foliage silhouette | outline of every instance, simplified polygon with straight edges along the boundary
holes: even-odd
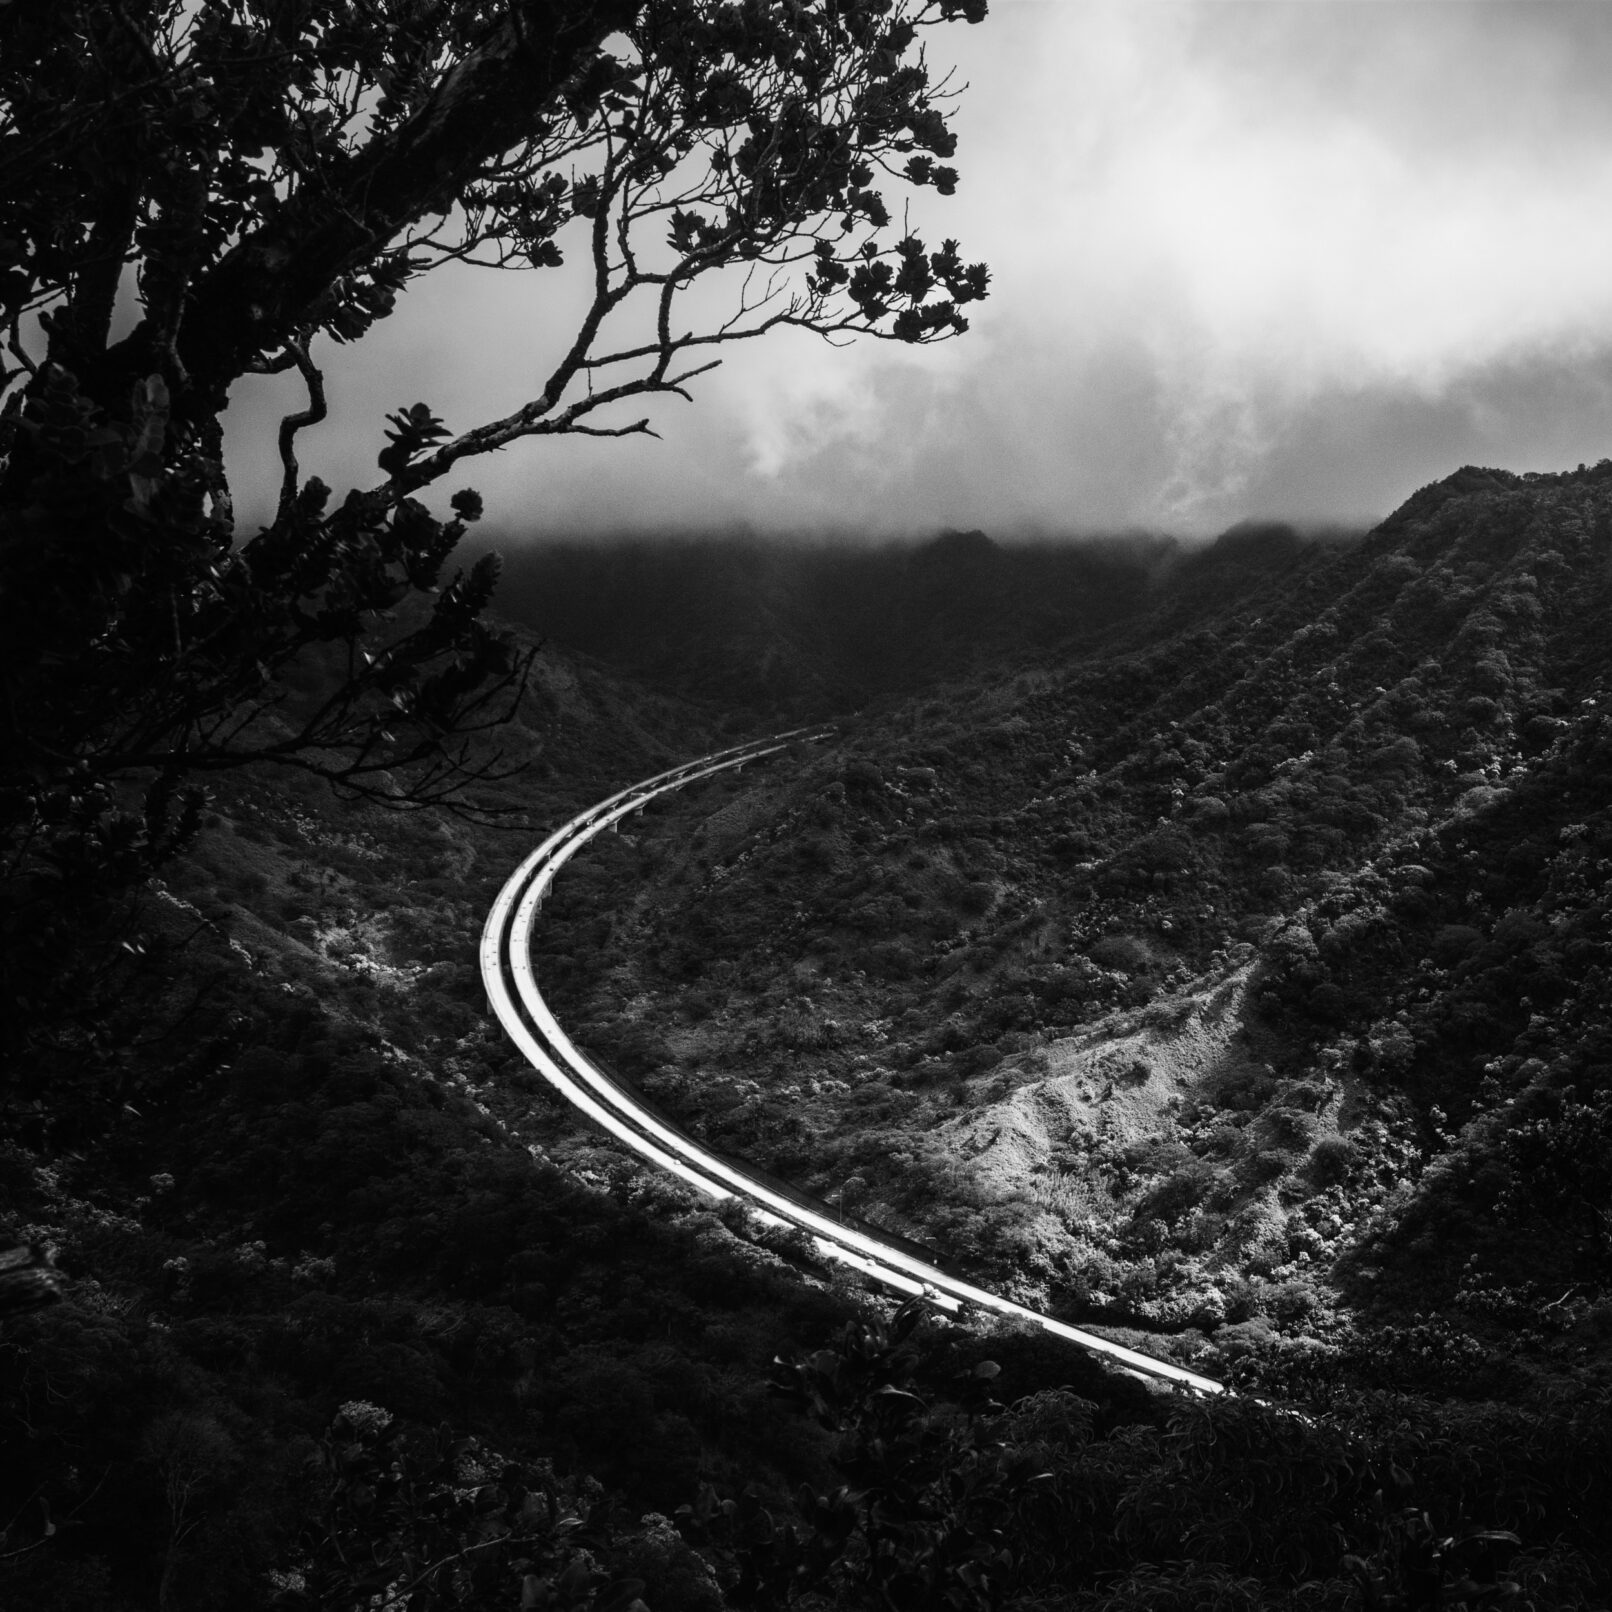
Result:
[[[792,326],[837,340],[861,333],[917,344],[960,333],[987,271],[894,226],[884,184],[954,190],[951,89],[930,79],[920,40],[932,25],[984,16],[984,0],[912,0],[711,8],[694,0],[562,0],[556,4],[218,0],[74,0],[0,13],[0,393],[0,876],[7,894],[1,995],[9,1022],[49,1004],[85,901],[137,883],[195,834],[206,814],[202,778],[253,763],[301,769],[384,805],[471,805],[506,765],[479,737],[510,716],[529,660],[482,621],[498,572],[493,557],[441,579],[481,499],[462,488],[440,516],[416,497],[461,463],[529,436],[649,432],[609,410],[637,397],[683,396],[722,345]],[[366,336],[415,279],[458,262],[554,271],[575,238],[584,258],[588,305],[534,397],[503,418],[452,431],[421,401],[389,414],[375,484],[342,496],[299,471],[297,437],[328,419],[323,354]],[[279,424],[282,483],[273,521],[253,536],[238,533],[223,454],[223,413],[244,375],[295,372],[307,398]],[[728,302],[715,314],[690,292],[715,278]]]

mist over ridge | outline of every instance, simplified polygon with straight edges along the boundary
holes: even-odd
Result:
[[[1168,600],[1184,592],[1225,602],[1297,562],[1360,541],[1362,532],[1248,519],[1207,541],[1137,530],[1060,537],[951,528],[917,540],[862,540],[819,534],[785,540],[748,531],[711,534],[623,532],[605,540],[530,540],[495,544],[505,561],[496,606],[502,617],[536,631],[558,648],[599,658],[619,671],[672,686],[693,697],[720,697],[741,709],[816,718],[862,707],[871,699],[909,695],[934,682],[1048,650],[1082,654],[1119,641]]]
[[[0,1612],[953,1612],[1612,1612],[1612,457],[1612,10],[1578,0],[429,0],[0,0],[0,694]]]

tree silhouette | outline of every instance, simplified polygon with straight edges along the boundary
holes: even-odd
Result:
[[[415,496],[466,461],[532,435],[650,433],[621,404],[686,392],[723,346],[783,327],[929,343],[966,329],[962,308],[986,294],[986,270],[896,227],[883,182],[952,191],[951,88],[931,79],[920,40],[932,24],[984,15],[984,0],[753,0],[718,7],[703,0],[65,0],[0,10],[0,391],[0,873],[19,894],[68,879],[92,888],[136,880],[196,829],[204,806],[195,775],[264,762],[296,767],[391,805],[454,801],[501,764],[475,736],[507,716],[524,680],[520,655],[481,621],[497,576],[495,559],[440,580],[481,499],[461,489],[444,519]],[[329,415],[322,365],[388,315],[409,283],[452,261],[554,272],[576,243],[590,289],[585,311],[537,393],[509,414],[453,432],[421,401],[390,414],[373,484],[338,498],[298,468],[297,438]],[[231,387],[246,374],[299,373],[307,402],[279,423],[282,485],[274,520],[251,536],[237,533],[221,443]],[[726,298],[691,292],[715,278]]]

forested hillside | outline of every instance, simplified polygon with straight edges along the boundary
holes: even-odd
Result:
[[[980,531],[949,531],[921,545],[803,544],[736,539],[630,540],[582,545],[551,544],[515,549],[505,569],[501,595],[505,608],[565,648],[595,656],[635,676],[761,716],[837,717],[881,696],[912,694],[943,678],[972,672],[997,675],[1002,662],[1029,646],[1091,646],[1146,607],[1153,576],[1180,558],[1180,548],[1163,538],[1088,541],[1076,545],[1002,546]]]
[[[1611,1255],[1604,1080],[1608,723],[1605,709],[1609,470],[1543,479],[1469,470],[1421,493],[1359,546],[1319,550],[1230,540],[1166,572],[1127,629],[1136,645],[1097,655],[1042,654],[1001,681],[958,682],[939,698],[870,715],[816,773],[698,826],[656,870],[634,870],[637,906],[611,901],[602,868],[585,904],[622,911],[611,955],[639,962],[628,989],[573,959],[563,900],[546,937],[571,1023],[734,1146],[742,1138],[827,1191],[852,1177],[863,1208],[971,1254],[983,1268],[1076,1316],[1109,1313],[1160,1325],[1235,1322],[1216,1348],[1275,1372],[1301,1341],[1334,1364],[1377,1347],[1359,1321],[1385,1303],[1438,1303],[1460,1371],[1467,1351],[1538,1355],[1502,1318],[1544,1313],[1568,1356],[1600,1337],[1599,1296]]]
[[[1612,1364],[1612,703],[1612,465],[1552,478],[1468,470],[1425,490],[1360,541],[1308,544],[1282,528],[1236,530],[1212,546],[1025,550],[958,533],[915,551],[565,550],[517,564],[504,605],[548,633],[517,721],[477,740],[523,769],[481,790],[479,817],[341,802],[316,780],[262,769],[217,784],[198,840],[137,898],[82,915],[71,967],[14,1027],[0,1158],[0,1230],[57,1258],[59,1301],[3,1320],[0,1598],[22,1607],[830,1608],[1354,1607],[1607,1604]],[[538,976],[574,1038],[702,1132],[861,1217],[923,1238],[1001,1289],[1256,1391],[1210,1404],[1175,1403],[1044,1339],[896,1311],[737,1212],[713,1213],[591,1132],[504,1043],[484,1009],[474,945],[493,892],[546,827],[632,779],[802,713],[841,719],[832,744],[673,796],[566,868],[539,928]]]

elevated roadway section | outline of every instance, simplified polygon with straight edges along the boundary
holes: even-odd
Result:
[[[1103,1358],[1139,1378],[1210,1396],[1227,1391],[1220,1382],[1067,1324],[977,1286],[951,1270],[933,1250],[881,1228],[852,1220],[755,1166],[704,1146],[623,1079],[590,1060],[567,1036],[543,997],[532,961],[532,937],[542,906],[561,868],[598,833],[612,831],[658,796],[833,734],[830,727],[807,727],[719,751],[645,779],[587,808],[550,834],[512,873],[489,911],[480,945],[480,966],[491,1006],[511,1039],[536,1070],[591,1120],[650,1162],[669,1172],[715,1203],[738,1199],[767,1224],[796,1229],[810,1239],[820,1256],[851,1266],[885,1287],[953,1311],[967,1305],[1025,1322]]]

